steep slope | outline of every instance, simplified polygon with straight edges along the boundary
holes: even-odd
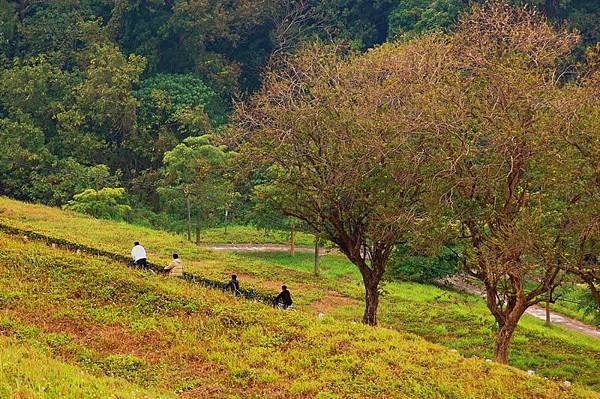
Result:
[[[360,320],[363,291],[355,268],[338,255],[323,257],[324,276],[314,277],[310,272],[310,259],[307,265],[301,263],[302,256],[283,258],[267,254],[234,254],[208,251],[187,242],[178,236],[126,224],[99,220],[57,209],[0,198],[0,225],[9,225],[34,231],[118,254],[126,259],[132,242],[138,239],[145,245],[153,262],[166,264],[172,252],[178,252],[182,256],[186,270],[217,281],[226,281],[228,274],[235,272],[241,277],[243,287],[256,288],[268,294],[274,294],[282,282],[292,287],[295,302],[300,310],[315,313],[323,312],[346,322]],[[380,320],[383,326],[390,327],[402,332],[412,332],[429,340],[459,350],[463,356],[490,357],[495,325],[480,297],[447,291],[431,286],[406,283],[387,283],[380,307]],[[548,329],[539,321],[526,316],[521,322],[514,340],[510,358],[511,364],[525,370],[533,369],[537,374],[560,381],[569,380],[600,390],[600,341],[556,327]]]
[[[158,393],[154,391],[148,391],[118,378],[94,376],[75,367],[52,358],[38,349],[17,340],[0,337],[0,398],[49,398],[64,399],[95,398],[102,399],[109,398],[132,399],[153,397],[167,399],[175,396],[168,393]]]
[[[101,377],[116,376],[145,387],[176,392],[188,397],[259,397],[295,397],[496,398],[592,398],[600,396],[577,386],[568,388],[512,368],[466,358],[415,336],[386,329],[312,318],[300,313],[278,311],[258,303],[240,299],[181,281],[134,271],[105,258],[86,256],[0,234],[0,322],[2,334],[20,343],[40,347],[54,356]],[[26,382],[30,377],[21,373],[11,378]],[[53,397],[41,391],[37,397]]]

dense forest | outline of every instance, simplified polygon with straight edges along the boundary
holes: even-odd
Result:
[[[25,0],[0,2],[0,195],[77,209],[103,217],[122,218],[165,228],[182,228],[186,215],[198,221],[198,225],[221,219],[224,210],[242,219],[251,205],[252,190],[262,179],[256,175],[237,178],[228,170],[237,157],[219,144],[235,102],[243,100],[260,88],[265,70],[309,41],[342,42],[352,51],[363,51],[388,41],[401,41],[432,30],[452,30],[461,13],[470,8],[469,0],[279,0]],[[572,57],[582,65],[600,40],[600,9],[597,0],[531,0],[523,2],[540,9],[553,23],[580,31],[582,39]]]

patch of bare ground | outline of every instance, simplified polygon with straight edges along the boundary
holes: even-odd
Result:
[[[312,311],[328,314],[334,309],[345,306],[356,306],[360,303],[356,299],[344,296],[334,291],[329,291],[319,300],[311,303],[310,307]]]
[[[287,285],[291,292],[293,297],[293,291],[307,291],[311,290],[311,286],[306,284],[296,283],[291,284],[281,280],[279,281],[264,281],[260,282],[261,286],[277,292],[281,291],[282,285]]]

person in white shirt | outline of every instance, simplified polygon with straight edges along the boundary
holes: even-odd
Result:
[[[138,243],[140,242],[136,242],[135,241],[133,249],[132,247],[131,253],[133,260],[134,265],[146,269],[148,268],[147,259],[147,255],[145,249]]]

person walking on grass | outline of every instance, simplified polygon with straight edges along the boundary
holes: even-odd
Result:
[[[148,269],[147,259],[147,255],[145,250],[143,246],[141,246],[139,242],[135,242],[133,247],[131,251],[133,262],[134,265],[143,269]]]
[[[233,274],[230,281],[224,286],[225,291],[230,291],[234,293],[236,295],[240,294],[239,280],[238,282],[237,277],[235,274]]]
[[[275,305],[287,309],[291,307],[293,302],[292,300],[290,291],[288,290],[286,285],[284,285],[283,284],[281,293],[277,296],[274,300]]]
[[[166,272],[168,276],[177,277],[181,277],[183,274],[183,266],[178,254],[175,253],[172,255],[173,259],[163,270]]]

